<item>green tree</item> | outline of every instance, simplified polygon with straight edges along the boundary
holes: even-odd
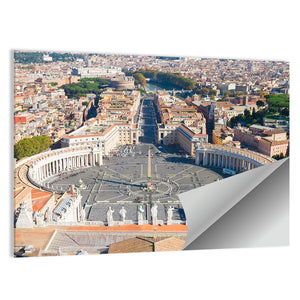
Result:
[[[146,79],[142,73],[137,73],[133,74],[133,76],[138,83],[144,87],[145,86],[147,82],[146,83]]]
[[[263,101],[259,100],[256,102],[256,105],[259,107],[263,107],[265,105]]]
[[[138,73],[141,73],[144,77],[152,79],[156,81],[156,83],[161,83],[166,86],[168,85],[169,88],[175,88],[191,90],[195,89],[196,85],[194,81],[189,78],[183,76],[179,73],[161,72],[162,71],[152,70],[145,70],[141,69],[137,71],[132,73],[131,72],[127,72],[127,74],[132,74],[133,76]]]
[[[259,98],[264,98],[266,94],[266,92],[262,90],[261,89],[258,93],[258,95],[261,97]]]
[[[46,136],[34,136],[36,137],[28,138],[24,138],[14,145],[14,157],[18,160],[24,157],[28,157],[39,153],[47,149],[48,149],[51,144],[51,140],[50,137]]]
[[[282,108],[289,108],[289,100],[287,95],[285,94],[274,95],[270,94],[265,96],[267,102],[269,106],[270,107],[277,108],[277,111]]]
[[[244,94],[243,92],[239,91],[235,91],[234,96],[237,97],[238,97]]]
[[[97,95],[101,93],[103,87],[108,85],[108,81],[102,78],[82,78],[76,83],[67,84],[62,86],[66,94],[69,98],[73,98],[86,97],[86,94],[91,93],[93,93]]]
[[[278,112],[278,108],[276,107],[269,107],[269,112],[272,114],[277,114]]]
[[[287,108],[283,108],[281,111],[281,115],[287,117],[289,116],[289,109]]]
[[[233,96],[232,95],[232,93],[228,91],[227,90],[224,94],[224,96],[225,98]]]
[[[209,91],[209,95],[211,95],[216,96],[217,92],[215,89],[210,89]]]
[[[210,91],[208,88],[202,88],[201,90],[201,94],[203,97],[208,95]]]
[[[250,117],[250,111],[247,109],[244,110],[244,115],[246,118]]]

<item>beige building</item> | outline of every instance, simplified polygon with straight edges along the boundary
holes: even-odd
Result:
[[[284,156],[288,154],[289,148],[289,141],[285,131],[281,129],[274,129],[263,126],[253,125],[248,128],[244,128],[239,125],[234,131],[234,140],[239,141],[245,145],[256,150],[257,151],[271,157],[275,155],[282,155]]]
[[[110,126],[100,125],[95,123],[86,125],[69,134],[64,136],[61,141],[61,147],[70,147],[83,145],[86,146],[98,147],[102,147],[102,151],[103,155],[108,155],[113,149],[119,145],[138,144],[139,142],[139,130],[136,124],[115,124]]]
[[[194,156],[194,144],[200,142],[208,142],[208,134],[196,133],[183,124],[159,124],[157,130],[157,142],[160,144],[167,145],[174,144],[178,144],[186,151],[190,154]]]

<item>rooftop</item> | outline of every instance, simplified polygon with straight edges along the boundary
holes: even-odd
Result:
[[[49,192],[32,189],[31,193],[32,201],[32,208],[34,213],[44,207],[45,204],[49,201],[52,196],[52,193],[49,193]]]
[[[171,237],[165,236],[150,237],[144,236],[138,236],[133,238],[118,242],[110,245],[108,253],[120,253],[141,252],[145,252],[168,251],[177,251],[182,250],[185,243],[185,239],[172,236]]]
[[[94,125],[90,125],[84,126],[76,130],[69,134],[69,136],[73,137],[74,136],[79,136],[96,135],[101,135],[112,125],[104,125],[92,124]]]

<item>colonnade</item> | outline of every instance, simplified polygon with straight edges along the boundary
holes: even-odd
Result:
[[[34,181],[40,184],[49,177],[54,176],[60,174],[60,173],[97,165],[102,165],[103,163],[101,147],[100,148],[80,147],[76,147],[72,148],[63,148],[58,150],[50,151],[41,154],[33,160],[28,173],[29,177]]]
[[[275,160],[262,154],[248,150],[235,148],[226,146],[218,145],[207,144],[207,145],[202,146],[196,150],[196,158],[195,163],[198,165],[215,167],[226,168],[233,170],[237,172],[243,172],[260,166],[275,161]]]
[[[257,162],[251,161],[242,157],[229,155],[224,153],[202,152],[204,153],[198,152],[196,158],[196,164],[199,165],[216,167],[232,169],[238,172],[241,172],[255,168],[256,167],[260,165]]]

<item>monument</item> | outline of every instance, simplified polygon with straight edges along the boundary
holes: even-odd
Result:
[[[144,225],[145,221],[144,216],[144,211],[145,211],[142,206],[143,205],[139,205],[138,208],[138,225]]]
[[[158,225],[157,212],[158,214],[158,208],[156,203],[155,202],[151,209],[152,220],[152,224],[154,225]]]
[[[85,184],[83,183],[82,179],[79,179],[79,183],[75,186],[77,189],[81,189],[82,190],[87,188]]]
[[[119,212],[121,219],[122,222],[125,222],[125,217],[127,212],[123,206],[122,206],[121,210]]]
[[[171,225],[173,222],[172,223],[173,212],[174,208],[170,206],[169,207],[167,211],[167,225]]]
[[[110,209],[112,208],[110,206],[107,212],[107,220],[108,226],[112,226],[114,225],[113,216],[114,210]]]

